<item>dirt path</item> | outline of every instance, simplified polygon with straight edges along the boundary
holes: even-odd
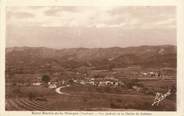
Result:
[[[70,95],[70,94],[63,92],[61,92],[61,89],[64,88],[71,86],[69,85],[65,85],[67,86],[63,86],[56,88],[55,92],[56,90],[56,93],[63,95]]]

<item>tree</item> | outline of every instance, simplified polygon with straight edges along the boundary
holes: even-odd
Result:
[[[41,80],[46,83],[48,83],[50,81],[50,77],[47,75],[43,75]]]

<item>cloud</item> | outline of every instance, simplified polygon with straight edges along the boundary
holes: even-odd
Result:
[[[11,18],[11,16],[14,16],[16,18],[33,18],[34,16],[35,15],[30,13],[24,12],[7,12],[7,18]]]
[[[117,28],[117,27],[125,29],[135,29],[135,28],[139,29],[144,28],[142,29],[149,28],[174,28],[176,27],[174,22],[176,13],[175,12],[175,7],[169,6],[134,6],[117,6],[119,7],[111,6],[104,6],[106,7],[98,6],[54,6],[50,7],[8,7],[7,13],[8,17],[12,17],[11,18],[7,20],[7,24],[11,25],[22,26],[29,26],[52,27],[90,27],[103,28],[101,27]]]
[[[157,25],[166,25],[171,24],[176,25],[176,19],[174,18],[170,18],[166,20],[162,20],[155,23]]]
[[[110,14],[113,16],[111,17],[118,16],[120,17],[116,19],[116,22],[122,23],[120,22],[126,22],[127,25],[124,26],[128,27],[127,26],[132,29],[133,28],[137,28],[141,29],[142,28],[144,29],[149,28],[147,29],[153,28],[157,29],[158,28],[176,28],[176,8],[173,6],[139,6],[131,7],[125,6],[127,7],[118,7],[110,11]]]
[[[176,16],[175,7],[167,6],[158,7],[156,6],[118,6],[114,7],[108,6],[103,7],[101,6],[54,6],[56,7],[46,6],[29,7],[23,6],[15,7],[9,6],[6,11],[7,15],[7,34],[7,42],[7,46],[43,46],[57,48],[89,47],[109,47],[118,46],[122,47],[126,46],[147,45],[175,44],[176,44]]]
[[[63,7],[57,6],[51,6],[53,7],[49,7],[51,8],[49,9],[44,12],[46,14],[44,15],[51,16],[55,16],[59,15],[59,13],[64,11],[65,12],[78,12],[79,9],[77,7],[69,6],[61,6]]]

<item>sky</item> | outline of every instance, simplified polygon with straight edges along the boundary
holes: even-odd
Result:
[[[148,45],[162,45],[167,44],[176,45],[176,10],[174,6],[18,6],[10,6],[6,8],[6,25],[7,30],[6,35],[6,47],[19,47],[23,46],[36,47],[63,48],[77,48],[79,47],[90,48],[123,47],[133,46]]]

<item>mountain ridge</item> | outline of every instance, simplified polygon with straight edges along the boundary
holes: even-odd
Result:
[[[176,67],[176,60],[177,60],[176,56],[177,52],[176,50],[176,46],[172,45],[161,45],[157,46],[148,46],[130,47],[122,48],[118,47],[104,48],[79,48],[61,49],[57,49],[41,47],[22,47],[10,48],[6,48],[6,60],[7,70],[10,66],[14,67],[25,68],[31,68],[35,70],[41,66],[45,66],[48,68],[47,64],[51,65],[50,67],[64,68],[77,68],[83,66],[100,68],[101,69],[107,69],[110,67],[115,68],[132,66],[133,65],[137,65],[143,67]]]

